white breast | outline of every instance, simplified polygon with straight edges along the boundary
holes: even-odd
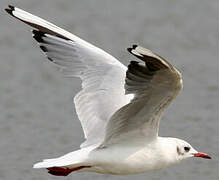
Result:
[[[135,174],[158,169],[165,167],[171,164],[172,160],[167,156],[165,152],[162,148],[158,148],[158,146],[161,147],[160,138],[147,144],[141,143],[141,145],[135,144],[136,145],[124,143],[125,144],[114,145],[110,147],[96,150],[90,153],[90,160],[91,164],[95,164],[96,165],[86,170],[93,172],[96,172],[106,174]]]

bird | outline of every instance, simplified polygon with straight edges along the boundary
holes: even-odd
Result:
[[[85,141],[81,144],[79,149],[57,158],[50,159],[46,159],[41,162],[34,164],[33,168],[39,168],[46,169],[48,173],[57,176],[66,176],[75,171],[82,172],[93,172],[105,174],[123,175],[143,173],[149,171],[161,169],[180,162],[191,157],[198,157],[207,159],[211,159],[210,155],[196,150],[187,142],[178,138],[158,136],[160,120],[164,111],[180,92],[183,85],[181,73],[172,65],[160,56],[145,48],[138,45],[134,45],[126,50],[135,56],[135,60],[130,61],[127,67],[114,57],[97,47],[87,42],[67,31],[43,19],[11,5],[4,9],[12,16],[33,28],[32,33],[33,38],[38,42],[39,46],[49,61],[56,65],[59,70],[64,76],[81,78],[82,84],[82,89],[75,95],[74,100],[76,112],[81,123],[84,134]]]

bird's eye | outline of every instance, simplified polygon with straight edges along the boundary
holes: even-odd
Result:
[[[184,149],[187,153],[190,149],[190,147],[184,147]]]

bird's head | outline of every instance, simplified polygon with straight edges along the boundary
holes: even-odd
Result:
[[[177,156],[178,158],[176,159],[181,160],[186,159],[190,157],[198,157],[207,159],[211,159],[211,158],[208,154],[201,152],[196,151],[189,143],[183,140],[177,139],[176,140],[176,150]]]

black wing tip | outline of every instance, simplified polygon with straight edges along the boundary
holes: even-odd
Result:
[[[13,13],[12,13],[15,9],[15,7],[11,5],[8,5],[8,8],[5,8],[5,11],[9,14],[13,16]]]
[[[138,47],[139,46],[135,44],[131,47],[134,49]]]
[[[41,45],[39,46],[42,51],[44,52],[48,52],[47,48],[45,46]]]
[[[33,36],[34,39],[38,42],[44,42],[43,38],[41,37],[45,36],[45,33],[41,31],[36,30],[32,30]]]
[[[127,48],[127,51],[131,53],[132,48]]]
[[[15,9],[15,7],[11,5],[8,5],[9,8],[13,10]]]
[[[127,51],[131,53],[132,55],[132,52],[130,52],[138,47],[138,45],[134,44],[134,46],[133,44],[131,48],[127,48]]]
[[[15,10],[15,6],[11,5],[8,5],[8,8],[12,9],[10,10]]]

